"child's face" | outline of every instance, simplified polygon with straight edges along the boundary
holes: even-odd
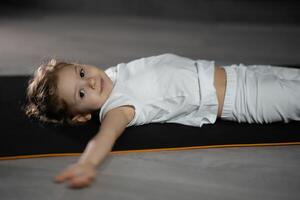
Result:
[[[62,68],[56,73],[58,78],[57,83],[57,92],[58,96],[66,101],[71,110],[74,115],[79,114],[87,114],[100,109],[109,96],[113,88],[113,84],[111,80],[104,71],[96,67],[89,65],[83,65],[69,65]]]

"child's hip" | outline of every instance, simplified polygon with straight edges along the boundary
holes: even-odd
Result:
[[[218,111],[217,116],[220,117],[221,117],[222,112],[223,108],[224,100],[225,96],[226,82],[226,74],[225,70],[221,67],[217,66],[215,66],[214,81],[214,85],[216,89],[217,96],[218,102]]]

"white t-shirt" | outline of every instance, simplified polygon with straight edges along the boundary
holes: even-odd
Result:
[[[203,124],[214,123],[217,118],[218,104],[214,82],[214,61],[194,60],[172,54],[161,55],[138,59],[127,63],[121,63],[116,66],[108,68],[105,72],[113,82],[113,88],[111,94],[101,108],[99,115],[100,121],[102,121],[106,113],[110,110],[119,106],[130,105],[135,108],[135,115],[133,119],[127,126],[138,125],[157,122],[162,123],[168,122],[201,127]]]

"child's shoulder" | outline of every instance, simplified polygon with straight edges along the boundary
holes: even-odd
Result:
[[[129,65],[133,65],[150,64],[157,64],[162,62],[166,62],[175,61],[179,59],[181,59],[183,58],[175,54],[169,53],[165,53],[163,54],[153,55],[151,56],[139,58],[131,61],[125,64]]]
[[[170,58],[176,58],[181,57],[177,55],[172,53],[166,53],[162,54],[154,55],[147,58],[150,59],[155,59]]]
[[[142,57],[131,61],[130,62],[138,61],[147,60],[157,60],[165,58],[172,58],[176,57],[178,58],[179,56],[175,54],[171,53],[162,53],[164,54],[159,54],[146,57]]]

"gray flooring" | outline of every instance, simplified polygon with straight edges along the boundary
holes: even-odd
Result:
[[[29,74],[39,65],[42,59],[51,57],[91,64],[104,68],[137,58],[169,52],[196,59],[207,59],[214,60],[219,64],[233,64],[237,63],[254,64],[300,64],[300,27],[289,25],[248,24],[212,23],[163,20],[147,18],[119,17],[76,15],[57,16],[53,15],[35,16],[20,18],[0,18],[0,75]]]
[[[48,199],[71,200],[88,199],[121,199],[126,200],[139,199],[191,199],[238,200],[242,199],[247,200],[259,199],[268,200],[298,200],[300,195],[300,175],[299,171],[300,159],[300,148],[296,146],[283,147],[243,148],[211,149],[194,150],[175,152],[145,153],[113,154],[108,157],[98,171],[97,178],[92,186],[83,190],[71,190],[65,185],[60,185],[51,181],[56,174],[67,165],[76,161],[78,157],[59,157],[32,159],[25,159],[13,161],[0,161],[0,198],[4,200],[23,199]]]
[[[58,15],[30,16],[14,18],[0,18],[0,75],[23,75],[31,73],[45,57],[55,57],[72,61],[93,64],[102,68],[106,68],[121,62],[126,62],[136,58],[169,52],[192,58],[207,59],[212,59],[221,64],[241,63],[250,64],[300,64],[300,27],[288,25],[210,23],[163,20],[147,18],[95,16],[79,15]],[[29,200],[42,199],[125,199],[231,199],[268,199],[272,200],[281,199],[300,199],[300,146],[295,146],[282,147],[213,149],[172,152],[138,153],[119,155],[111,155],[99,169],[97,179],[92,186],[84,190],[69,190],[65,186],[56,184],[51,181],[54,175],[69,164],[76,161],[77,157],[65,157],[30,159],[7,161],[0,161],[0,199],[6,200],[21,199]]]

